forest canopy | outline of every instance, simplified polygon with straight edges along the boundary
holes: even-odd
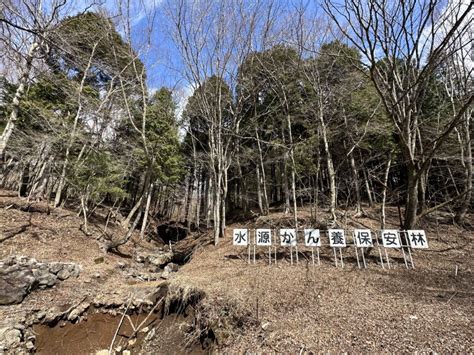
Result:
[[[469,51],[472,47],[472,3],[436,1],[385,2],[362,0],[303,4],[276,0],[241,1],[179,0],[161,4],[148,13],[137,34],[133,29],[137,24],[122,3],[118,15],[94,4],[71,15],[68,1],[51,1],[46,5],[20,0],[7,2],[0,10],[0,133],[0,184],[31,200],[44,200],[55,206],[74,206],[83,218],[82,230],[87,233],[88,221],[98,209],[105,209],[130,231],[110,249],[126,242],[138,227],[143,235],[149,231],[149,220],[163,218],[183,221],[190,228],[213,228],[215,243],[224,235],[227,218],[248,218],[278,209],[292,217],[295,228],[299,228],[298,209],[308,205],[315,221],[321,208],[329,210],[335,225],[341,209],[360,217],[368,206],[378,208],[381,227],[385,226],[385,205],[400,207],[400,228],[410,229],[435,210],[444,208],[458,224],[467,224],[466,213],[472,209],[472,142],[473,66]],[[167,57],[174,76],[175,85],[156,85],[155,78]],[[179,84],[191,88],[189,97],[179,98]]]

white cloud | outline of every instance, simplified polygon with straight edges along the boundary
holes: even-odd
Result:
[[[179,121],[183,120],[182,119],[182,115],[186,107],[189,97],[193,94],[195,87],[194,85],[190,84],[188,84],[174,91],[174,98],[177,104],[176,112],[176,116]]]
[[[153,17],[153,13],[156,9],[163,1],[161,0],[138,0],[138,5],[135,10],[136,11],[136,15],[134,16],[132,20],[133,24],[136,24],[143,20],[144,18],[148,16]]]
[[[122,0],[76,0],[71,5],[70,12],[81,12],[87,10],[96,10],[100,8],[104,8],[113,16],[120,13],[120,8],[122,8],[122,13],[127,13],[126,8],[130,5],[130,20],[133,27],[148,16],[151,18],[156,8],[162,4],[163,0],[132,0],[129,2]]]
[[[195,87],[191,83],[180,88],[175,90],[173,94],[174,95],[174,99],[177,104],[176,110],[175,112],[177,120],[179,127],[178,134],[180,141],[183,141],[187,131],[188,125],[187,127],[187,122],[183,122],[183,113],[185,109],[188,102],[189,97],[193,94]]]

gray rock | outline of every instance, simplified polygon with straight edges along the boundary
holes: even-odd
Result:
[[[18,323],[14,325],[14,329],[17,329],[23,331],[21,330],[25,330],[25,328],[26,328],[24,324]]]
[[[33,258],[31,258],[31,259],[26,256],[17,256],[17,257],[13,259],[17,263],[24,266],[29,265],[35,264],[36,262],[37,261]]]
[[[40,288],[44,288],[53,286],[54,285],[55,285],[57,278],[57,276],[48,272],[44,272],[39,274],[36,279],[38,283]]]
[[[16,329],[8,329],[4,332],[3,337],[3,343],[9,348],[15,347],[21,343],[21,338],[22,334],[20,330]]]
[[[170,251],[166,253],[155,255],[150,255],[147,257],[147,261],[151,264],[160,267],[162,267],[167,264],[172,260],[173,255]]]
[[[35,346],[33,342],[32,341],[28,341],[26,344],[26,346],[27,350],[32,351],[35,349]]]
[[[90,303],[85,302],[83,303],[82,303],[71,311],[68,316],[67,318],[69,321],[73,321],[79,318],[80,314],[81,315],[89,308],[90,304]]]
[[[0,305],[4,305],[21,303],[30,290],[35,286],[36,281],[31,271],[27,270],[22,270],[16,271],[15,269],[11,269],[15,271],[0,276]]]
[[[138,263],[144,263],[146,259],[145,257],[141,255],[137,255],[135,258],[135,261]]]
[[[70,276],[70,272],[66,269],[65,268],[61,270],[57,273],[57,278],[60,280],[65,280],[69,278]]]
[[[69,264],[67,268],[70,274],[70,277],[78,277],[82,269],[83,268],[79,265],[75,264]]]
[[[169,279],[170,275],[170,272],[169,271],[165,269],[161,275],[161,278],[166,280]]]
[[[43,289],[49,287],[53,287],[56,283],[57,279],[63,280],[72,276],[77,277],[81,270],[81,266],[73,263],[62,263],[58,262],[46,263],[38,263],[36,259],[23,256],[12,256],[0,262],[0,305],[14,304],[21,303],[25,296],[31,291],[38,287]]]
[[[21,271],[23,268],[18,264],[11,265],[5,264],[3,264],[3,268],[0,268],[0,276],[5,275],[11,274],[15,272]]]
[[[62,270],[64,266],[64,263],[54,262],[50,264],[49,271],[54,274],[58,274],[58,272]]]
[[[164,270],[166,270],[170,272],[177,272],[179,269],[179,265],[178,265],[174,263],[169,263],[165,266]]]
[[[36,313],[36,318],[38,321],[42,319],[46,316],[46,312],[44,311],[40,311]]]
[[[43,318],[42,323],[46,324],[51,323],[55,321],[61,317],[64,313],[56,306],[51,307],[53,308],[48,309],[44,317]]]

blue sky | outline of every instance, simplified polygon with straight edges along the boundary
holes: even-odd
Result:
[[[164,86],[178,90],[186,84],[182,81],[180,71],[180,57],[172,40],[170,31],[169,20],[165,13],[166,2],[162,0],[132,0],[130,3],[130,19],[132,44],[147,68],[147,79],[149,88],[153,90]],[[91,0],[80,0],[74,2],[72,14],[83,11],[92,5],[91,10],[96,11],[106,11],[113,18],[117,25],[117,29],[123,36],[125,33],[123,25],[126,20],[121,14],[126,12],[126,1],[114,0],[95,1]]]
[[[172,22],[167,14],[167,10],[174,0],[73,0],[70,6],[73,14],[90,7],[95,11],[106,11],[116,22],[118,31],[123,35],[127,34],[123,26],[126,20],[124,14],[129,10],[129,20],[131,27],[131,37],[134,48],[139,54],[147,69],[147,78],[149,89],[155,90],[163,86],[173,89],[177,94],[177,100],[181,110],[187,98],[192,92],[191,84],[186,82],[183,78],[183,68],[180,54],[173,43],[171,32],[173,28]],[[313,10],[317,9],[317,1],[309,0],[290,0],[284,3],[284,10],[293,5],[305,4]],[[459,0],[463,7],[468,5],[468,0]],[[127,1],[131,7],[127,9]],[[344,0],[337,0],[338,4]],[[152,31],[148,32],[151,27]]]

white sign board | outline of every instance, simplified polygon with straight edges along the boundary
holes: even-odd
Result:
[[[407,231],[408,235],[408,239],[411,247],[414,248],[420,248],[424,249],[428,248],[428,243],[425,232],[424,230],[409,230]]]
[[[249,237],[247,229],[233,229],[233,245],[242,246],[247,246]]]
[[[329,229],[328,232],[331,247],[346,247],[346,241],[344,231],[343,229]]]
[[[280,236],[281,246],[297,246],[296,230],[294,229],[280,229]]]
[[[354,238],[356,246],[361,248],[366,247],[372,247],[373,245],[371,233],[372,232],[368,229],[355,229],[354,232]]]
[[[381,233],[384,248],[400,248],[401,246],[398,230],[382,230]]]
[[[255,236],[256,240],[256,244],[259,246],[271,246],[272,242],[271,237],[271,229],[256,229],[256,233]]]
[[[321,246],[320,232],[319,229],[304,229],[305,245],[309,247],[317,247]]]

